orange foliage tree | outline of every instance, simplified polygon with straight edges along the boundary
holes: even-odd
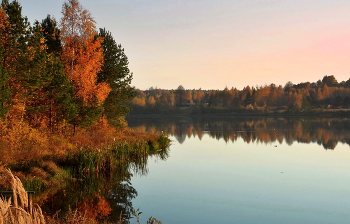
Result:
[[[82,98],[85,103],[92,103],[97,100],[98,105],[104,101],[110,91],[109,85],[105,82],[97,83],[97,74],[101,69],[103,61],[103,51],[101,47],[102,38],[95,38],[97,33],[96,31],[95,22],[88,10],[84,9],[77,0],[70,0],[64,3],[62,12],[63,16],[61,20],[61,38],[63,46],[62,47],[62,60],[65,66],[65,71],[68,75],[72,84],[74,85],[76,95]]]

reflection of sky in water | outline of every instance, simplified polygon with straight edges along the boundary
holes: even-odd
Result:
[[[314,143],[308,144],[295,143],[288,146],[285,141],[281,144],[277,141],[272,143],[252,143],[248,144],[240,137],[234,143],[230,142],[226,143],[223,139],[217,140],[204,134],[201,141],[197,138],[187,138],[181,145],[173,136],[168,161],[149,162],[149,174],[145,177],[134,177],[132,182],[139,195],[133,202],[134,208],[139,208],[144,213],[140,216],[145,219],[152,215],[165,223],[330,223],[350,223],[350,147],[339,142],[335,151],[324,150],[322,146]]]

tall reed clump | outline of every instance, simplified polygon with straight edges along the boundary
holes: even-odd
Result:
[[[122,165],[128,169],[130,168],[137,172],[144,173],[146,172],[147,162],[149,156],[156,156],[162,159],[166,159],[168,156],[168,148],[170,141],[164,133],[157,135],[149,135],[148,138],[130,138],[116,141],[112,144],[100,148],[82,147],[77,150],[72,150],[68,153],[65,161],[62,161],[60,165],[68,169],[72,176],[80,178],[86,177],[92,174],[109,176],[116,169],[120,169],[121,165]]]
[[[9,169],[5,169],[0,171],[0,185],[7,187],[12,189],[13,193],[13,204],[11,198],[7,200],[4,198],[0,198],[0,224],[12,223],[25,224],[45,224],[45,220],[41,209],[38,205],[34,207],[32,205],[28,200],[28,195],[18,177],[14,176]]]
[[[104,147],[100,149],[88,148],[80,148],[80,149],[68,152],[67,159],[60,164],[67,169],[72,177],[76,177],[81,178],[86,177],[90,175],[103,173],[107,174],[111,172],[111,166],[112,160],[110,152]]]

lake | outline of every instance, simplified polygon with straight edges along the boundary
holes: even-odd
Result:
[[[131,200],[132,207],[143,212],[140,216],[141,223],[145,223],[151,215],[166,224],[177,223],[350,223],[350,118],[316,118],[310,117],[298,118],[198,117],[144,117],[128,116],[129,127],[150,132],[167,132],[172,141],[168,158],[164,160],[153,158],[149,159],[147,165],[147,175],[134,174],[131,178],[132,187],[136,190],[138,195]],[[130,223],[136,223],[135,219]]]

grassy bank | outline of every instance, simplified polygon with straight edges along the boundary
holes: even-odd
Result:
[[[1,123],[0,130],[0,166],[11,169],[14,173],[22,179],[30,179],[34,177],[40,177],[47,181],[60,174],[62,167],[69,167],[72,169],[78,169],[82,164],[90,166],[92,165],[80,160],[89,160],[95,167],[93,170],[103,171],[106,164],[112,158],[117,161],[120,161],[136,159],[141,156],[146,156],[155,153],[159,153],[169,145],[169,139],[163,133],[151,134],[126,128],[120,129],[115,129],[108,126],[105,121],[101,121],[89,129],[77,129],[73,135],[71,130],[67,130],[63,133],[50,133],[45,130],[35,129],[28,126],[16,127],[11,127]]]
[[[150,157],[156,157],[164,160],[168,155],[169,138],[164,133],[148,133],[127,128],[117,129],[112,128],[102,120],[90,128],[86,129],[76,129],[73,135],[73,130],[65,129],[64,132],[54,133],[24,125],[17,127],[1,124],[0,131],[0,169],[11,169],[14,175],[18,176],[22,182],[25,190],[36,191],[33,202],[43,206],[45,218],[50,219],[56,218],[66,220],[67,215],[74,216],[72,210],[84,215],[84,217],[99,222],[103,220],[117,220],[122,213],[121,220],[129,217],[133,209],[129,201],[137,195],[137,191],[131,187],[130,180],[132,173],[147,174],[147,162]],[[110,190],[118,191],[120,195],[124,195],[129,200],[122,202],[123,206],[118,207],[110,195]],[[0,186],[0,190],[12,190],[3,183]]]

